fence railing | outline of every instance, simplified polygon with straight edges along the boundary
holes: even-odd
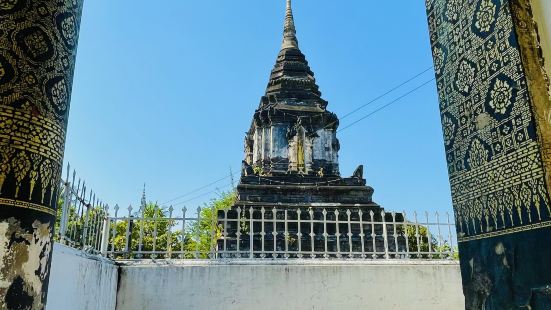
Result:
[[[453,259],[457,257],[455,226],[449,213],[412,213],[410,218],[405,212],[399,213],[374,212],[357,208],[343,210],[337,207],[307,208],[239,207],[227,210],[198,209],[191,217],[186,207],[182,209],[179,216],[174,216],[175,210],[171,208],[163,210],[155,206],[147,208],[140,207],[135,214],[130,206],[124,216],[119,216],[119,209],[115,207],[115,216],[108,219],[109,235],[108,244],[103,247],[105,255],[117,259],[305,259],[321,258],[326,259]]]
[[[375,259],[442,259],[453,258],[456,252],[454,238],[455,226],[451,221],[448,213],[442,222],[439,213],[430,214],[426,211],[421,219],[415,211],[410,220],[404,212],[400,213],[368,210],[356,208],[352,209],[343,209],[336,207],[308,208],[246,207],[220,211],[219,221],[222,232],[217,241],[216,255],[223,257],[259,259],[266,258],[326,258]]]
[[[69,246],[115,259],[346,259],[455,259],[457,255],[456,228],[450,213],[385,212],[375,209],[350,208],[344,209],[336,206],[283,208],[270,206],[258,207],[240,206],[225,210],[216,210],[209,208],[199,208],[195,210],[164,208],[143,202],[139,208],[130,207],[122,209],[117,205],[111,208],[96,197],[68,166],[66,178],[61,182],[56,240]]]
[[[89,252],[96,253],[100,253],[102,243],[108,240],[102,240],[105,219],[107,218],[109,206],[101,201],[91,189],[89,189],[84,181],[76,178],[76,171],[72,170],[68,164],[65,180],[61,179],[60,191],[57,219],[55,238],[60,243]]]
[[[104,231],[108,231],[109,237],[103,239],[108,241],[103,247],[103,254],[115,259],[197,259],[216,258],[214,246],[217,237],[215,217],[211,216],[209,221],[201,217],[206,213],[213,214],[211,209],[198,208],[193,216],[185,207],[181,210],[180,216],[174,216],[174,208],[162,209],[154,205],[142,205],[135,213],[132,205],[125,210],[121,210],[116,205],[114,209],[114,216],[107,219]],[[118,215],[123,212],[127,214]]]

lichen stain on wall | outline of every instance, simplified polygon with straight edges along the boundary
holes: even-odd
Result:
[[[0,222],[0,296],[4,297],[0,302],[0,309],[44,309],[45,296],[42,296],[42,287],[45,282],[49,272],[47,262],[50,256],[52,248],[52,239],[51,228],[49,222],[44,224],[39,221],[35,221],[32,225],[32,233],[21,227],[20,222],[13,218],[9,218],[6,222]]]

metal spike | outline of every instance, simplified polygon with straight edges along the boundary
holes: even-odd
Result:
[[[65,182],[69,182],[70,172],[70,165],[68,162],[67,165],[66,178]]]

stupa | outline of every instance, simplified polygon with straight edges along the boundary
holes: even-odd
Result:
[[[245,138],[245,157],[240,182],[237,188],[238,194],[237,206],[248,207],[252,206],[267,207],[273,206],[294,208],[299,207],[322,207],[331,206],[345,209],[350,207],[367,209],[380,213],[380,206],[372,201],[373,188],[367,186],[363,174],[363,166],[359,166],[351,177],[341,177],[338,165],[340,144],[337,138],[338,117],[327,109],[328,102],[324,100],[305,56],[299,48],[291,4],[291,0],[287,0],[283,41],[264,96],[254,114],[250,128]]]

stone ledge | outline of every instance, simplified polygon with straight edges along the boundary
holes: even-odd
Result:
[[[447,266],[451,265],[459,266],[459,261],[453,260],[359,260],[355,259],[347,260],[304,259],[295,259],[291,260],[279,259],[269,259],[261,260],[239,259],[211,260],[205,260],[187,259],[185,260],[118,260],[116,263],[121,266],[128,267],[164,267],[179,266],[183,267],[200,266],[256,266]]]

